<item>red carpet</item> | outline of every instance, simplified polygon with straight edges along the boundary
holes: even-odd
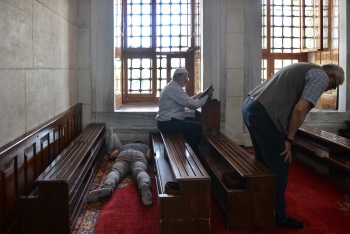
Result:
[[[97,234],[137,234],[141,233],[144,234],[153,234],[159,233],[159,217],[156,188],[155,179],[152,179],[152,183],[153,205],[148,207],[147,207],[142,204],[141,197],[136,184],[131,184],[123,188],[117,188],[112,197],[105,200],[98,218],[94,233]]]
[[[287,210],[289,215],[304,221],[304,229],[294,230],[278,227],[274,230],[268,231],[248,231],[232,232],[225,230],[225,225],[224,220],[215,202],[212,199],[211,229],[213,234],[224,234],[228,233],[247,234],[277,234],[281,233],[334,234],[339,234],[350,233],[350,218],[349,201],[346,202],[346,198],[344,193],[330,184],[324,181],[314,173],[307,170],[296,163],[292,163],[290,177],[286,195],[287,201]],[[154,203],[151,207],[146,207],[142,204],[139,193],[135,184],[131,184],[123,188],[118,188],[112,197],[105,200],[99,215],[98,219],[94,232],[96,234],[132,234],[136,233],[151,234],[159,234],[159,228],[158,221],[159,219],[155,180],[152,178],[153,188]]]

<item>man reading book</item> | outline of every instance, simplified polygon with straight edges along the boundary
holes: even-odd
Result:
[[[159,110],[156,117],[157,121],[157,126],[160,131],[170,133],[182,133],[184,137],[194,152],[198,155],[198,146],[203,132],[201,124],[195,121],[193,117],[185,117],[185,108],[196,109],[204,105],[209,97],[210,99],[213,94],[213,89],[201,98],[199,98],[203,93],[199,93],[191,97],[188,96],[183,89],[189,80],[188,75],[188,71],[184,68],[177,68],[174,73],[172,80],[165,86],[160,95],[159,104]]]

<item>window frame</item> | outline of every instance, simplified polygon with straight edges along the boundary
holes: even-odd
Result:
[[[195,86],[198,82],[198,77],[195,77],[194,60],[195,62],[194,51],[200,50],[200,46],[195,44],[195,33],[200,24],[195,24],[195,19],[199,18],[196,9],[200,0],[185,0],[190,6],[190,34],[188,34],[189,38],[189,43],[187,51],[171,52],[157,52],[156,49],[156,26],[157,28],[156,19],[157,14],[156,11],[156,0],[152,0],[152,35],[152,44],[151,48],[128,48],[127,24],[127,0],[122,0],[122,10],[123,14],[122,41],[123,45],[122,52],[122,72],[123,70],[122,79],[122,103],[155,103],[159,101],[159,97],[157,97],[158,88],[157,85],[158,81],[157,74],[157,55],[166,56],[167,61],[166,74],[167,83],[171,80],[171,65],[169,62],[170,59],[180,57],[185,59],[186,68],[189,72],[190,79],[185,88],[186,93],[191,96],[194,95],[195,90]],[[128,93],[128,87],[129,83],[128,76],[128,59],[133,58],[143,58],[145,57],[149,57],[153,59],[152,64],[152,92],[149,94],[134,94]]]
[[[262,9],[262,23],[266,22],[265,28],[266,32],[263,31],[262,40],[262,78],[262,82],[265,80],[264,69],[266,69],[266,80],[274,73],[274,68],[275,60],[287,60],[294,59],[299,61],[297,62],[310,62],[318,64],[329,62],[338,63],[339,58],[337,52],[333,52],[334,48],[333,49],[334,38],[332,38],[332,33],[335,16],[333,16],[334,0],[315,0],[318,7],[319,16],[317,21],[318,23],[319,34],[314,44],[317,47],[305,49],[305,16],[305,8],[303,7],[306,0],[300,0],[300,5],[299,7],[301,12],[300,17],[300,50],[295,53],[275,53],[271,52],[271,2],[270,0],[263,0],[263,5],[265,1],[266,5],[265,14],[264,11],[264,7]],[[325,96],[330,95],[330,91],[323,94],[320,99],[323,106],[330,109],[337,110],[338,108],[338,94],[339,90],[332,91],[333,97],[337,99],[336,102],[331,105],[325,104]],[[328,40],[328,47],[324,47],[324,39]],[[322,24],[325,19],[327,21],[326,25]],[[264,48],[264,40],[266,40],[266,48]],[[266,37],[264,37],[264,33],[266,33]],[[266,62],[266,68],[264,66]]]

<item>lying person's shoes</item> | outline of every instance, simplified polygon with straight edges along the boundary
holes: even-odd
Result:
[[[101,189],[97,189],[90,192],[87,197],[87,201],[89,202],[93,202],[101,199],[111,195],[112,193],[112,189],[110,188],[99,188]]]
[[[304,227],[303,223],[293,218],[289,217],[288,217],[286,221],[283,224],[277,225],[280,226],[292,229],[297,229],[302,228]]]
[[[144,182],[141,186],[141,190],[142,202],[145,206],[149,206],[153,204],[153,199],[152,194],[150,190],[148,185],[145,183]]]

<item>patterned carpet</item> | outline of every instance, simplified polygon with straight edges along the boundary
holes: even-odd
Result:
[[[72,234],[83,234],[94,233],[95,226],[104,200],[100,200],[100,201],[88,203],[89,202],[85,202],[81,211],[78,219],[72,232]],[[113,161],[108,160],[109,155],[104,155],[98,171],[94,179],[90,188],[90,191],[99,188],[102,184],[106,176],[110,171],[113,165]],[[122,188],[130,184],[134,184],[134,182],[130,174],[123,179],[121,183],[119,183],[117,188]],[[148,172],[151,178],[155,178],[154,177],[153,165],[149,165]]]

